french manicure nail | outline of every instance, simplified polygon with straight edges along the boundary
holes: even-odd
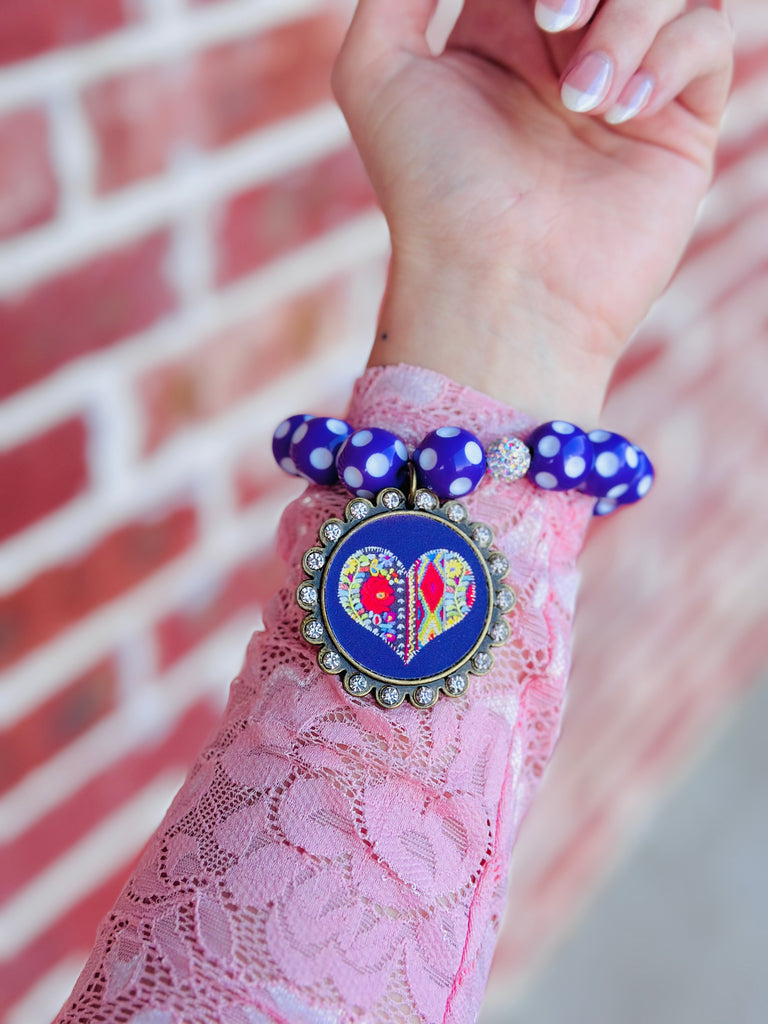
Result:
[[[570,110],[577,113],[583,113],[592,110],[600,104],[608,94],[613,76],[613,62],[605,53],[593,52],[587,54],[567,75],[561,87],[561,96],[563,104]]]
[[[581,0],[557,0],[553,0],[551,5],[538,0],[535,6],[535,18],[539,27],[548,32],[553,33],[559,32],[572,26],[578,18],[581,7]]]
[[[647,104],[653,92],[654,82],[652,76],[645,74],[637,74],[630,80],[617,101],[605,114],[604,118],[607,123],[614,125],[624,123],[638,114]]]

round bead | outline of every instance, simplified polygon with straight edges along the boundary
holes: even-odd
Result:
[[[299,475],[293,460],[290,456],[290,446],[296,429],[305,422],[313,418],[308,414],[297,414],[283,421],[274,432],[272,442],[272,451],[276,462],[285,472],[295,476]]]
[[[527,475],[532,482],[543,489],[557,491],[572,489],[581,484],[593,469],[593,456],[592,445],[587,435],[575,425],[562,421],[554,421],[540,425],[526,440],[531,452],[531,460]]]
[[[336,483],[338,478],[335,460],[337,450],[353,430],[345,421],[332,418],[317,417],[300,424],[293,434],[289,450],[289,458],[293,461],[297,474],[316,484],[329,485]]]
[[[345,440],[337,452],[336,465],[340,481],[352,495],[371,499],[384,488],[405,488],[408,478],[408,452],[404,442],[396,435],[382,428],[372,428],[355,431]]]
[[[649,491],[653,483],[655,475],[653,465],[644,451],[634,445],[638,458],[638,465],[634,476],[628,487],[627,491],[616,499],[616,504],[620,506],[632,504],[642,499]]]
[[[511,482],[525,476],[530,466],[531,454],[527,445],[520,439],[516,437],[502,437],[491,443],[486,451],[487,465],[490,475],[495,479]]]
[[[621,435],[602,430],[594,430],[588,435],[594,451],[594,465],[579,486],[579,490],[592,496],[617,501],[626,494],[639,468],[639,451]]]
[[[485,454],[477,437],[467,430],[457,427],[441,427],[426,436],[414,454],[414,460],[419,485],[433,491],[440,498],[462,497],[474,491],[482,480],[486,469]]]

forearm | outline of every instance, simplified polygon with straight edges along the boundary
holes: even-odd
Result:
[[[568,665],[570,623],[576,584],[574,565],[592,504],[580,494],[547,494],[524,481],[508,484],[487,480],[466,502],[474,518],[494,525],[495,543],[510,560],[509,582],[518,593],[511,640],[498,651],[493,671],[474,680],[467,695],[423,711],[406,704],[393,712],[344,694],[336,678],[319,671],[313,650],[298,635],[302,613],[293,600],[302,556],[324,519],[341,512],[348,497],[340,488],[311,488],[285,512],[279,547],[293,571],[266,613],[266,632],[255,637],[218,734],[200,758],[105,926],[62,1022],[89,1021],[127,1009],[164,1011],[169,1022],[298,1021],[329,1011],[337,1021],[469,1021],[477,1014],[503,904],[509,854],[519,823],[555,741]],[[357,388],[349,414],[352,424],[394,428],[411,446],[436,426],[460,421],[487,443],[501,433],[524,432],[531,420],[428,371],[395,368],[370,371]]]

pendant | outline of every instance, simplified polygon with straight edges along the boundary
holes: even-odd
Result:
[[[308,577],[297,587],[297,602],[308,614],[300,626],[305,640],[319,647],[318,663],[325,672],[339,676],[346,692],[356,697],[373,693],[380,706],[396,709],[405,699],[422,710],[433,706],[441,693],[454,698],[466,693],[471,675],[483,675],[493,667],[493,648],[503,644],[512,633],[506,617],[515,607],[516,593],[503,582],[510,566],[504,554],[492,548],[493,534],[488,525],[471,522],[467,508],[455,499],[442,504],[432,491],[417,489],[410,500],[397,488],[386,488],[373,500],[355,498],[347,504],[343,518],[329,518],[320,529],[317,544],[304,553],[302,565]]]

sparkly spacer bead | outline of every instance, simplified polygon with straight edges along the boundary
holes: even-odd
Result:
[[[490,444],[486,450],[486,456],[488,471],[494,479],[510,482],[522,478],[528,471],[531,460],[531,453],[527,445],[520,439],[516,437],[502,437]]]
[[[296,476],[300,475],[293,460],[290,456],[290,447],[295,432],[303,423],[312,419],[310,414],[297,414],[283,421],[274,432],[272,442],[272,451],[276,462],[286,473]]]
[[[408,452],[404,442],[392,432],[379,428],[357,430],[345,440],[337,452],[336,464],[340,481],[352,495],[371,499],[383,488],[390,487],[404,488],[408,480]]]
[[[341,420],[333,418],[313,418],[301,424],[293,433],[289,451],[289,456],[295,467],[297,474],[314,483],[324,485],[331,485],[337,482],[338,478],[335,460],[337,450],[352,431],[351,425]]]
[[[579,486],[591,472],[594,462],[593,448],[589,438],[584,432],[572,424],[562,421],[553,421],[537,427],[526,440],[531,452],[531,462],[527,474],[528,478],[540,488],[555,491],[567,490]]]
[[[449,426],[439,428],[429,433],[413,455],[419,484],[434,491],[441,499],[464,496],[474,491],[482,480],[486,469],[485,454],[477,437],[461,427]]]

